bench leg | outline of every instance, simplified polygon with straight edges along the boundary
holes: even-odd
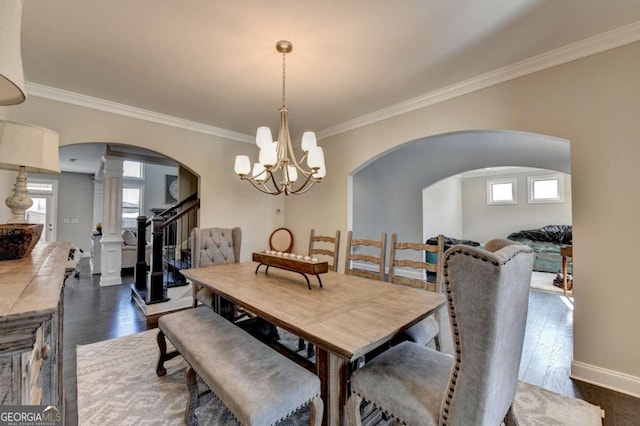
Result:
[[[322,398],[318,396],[312,400],[309,405],[310,409],[310,413],[309,424],[311,426],[320,426],[322,423],[324,410],[324,406]]]
[[[196,426],[198,423],[197,418],[195,414],[196,409],[199,404],[199,397],[198,386],[195,371],[190,366],[185,372],[185,376],[188,393],[188,397],[184,415],[184,421],[186,425],[191,426]]]
[[[161,331],[159,331],[157,337],[157,342],[159,349],[159,357],[157,365],[156,372],[158,376],[162,376],[166,375],[166,370],[164,367],[164,362],[174,358],[180,354],[177,350],[167,353],[166,339],[164,333]]]

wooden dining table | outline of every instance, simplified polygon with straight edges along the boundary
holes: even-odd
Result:
[[[299,273],[273,268],[257,270],[254,261],[182,270],[187,278],[232,303],[247,310],[316,346],[316,373],[322,382],[322,396],[325,404],[324,425],[345,425],[344,407],[348,396],[349,364],[388,342],[397,334],[438,310],[446,303],[444,295],[414,288],[342,274],[330,271],[322,275],[322,289],[315,282],[310,290],[304,278]]]

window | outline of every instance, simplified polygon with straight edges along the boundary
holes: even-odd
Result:
[[[517,178],[510,178],[512,179],[491,180],[487,180],[487,204],[491,205],[508,204],[517,204]]]
[[[123,188],[122,209],[122,229],[137,229],[137,217],[141,214],[142,200],[142,187],[126,186]]]
[[[143,164],[139,162],[124,160],[123,163],[123,177],[127,178],[142,179],[143,177]]]
[[[528,203],[555,203],[564,201],[564,180],[562,175],[549,175],[545,176],[528,176]]]
[[[42,181],[40,182],[36,181],[28,180],[27,185],[27,192],[49,193],[53,193],[54,187],[54,182],[48,182]]]

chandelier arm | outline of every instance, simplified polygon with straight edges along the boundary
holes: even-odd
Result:
[[[289,191],[290,193],[295,194],[300,194],[305,192],[313,186],[313,184],[319,182],[317,179],[312,177],[312,174],[305,174],[306,179],[305,180],[298,188],[299,189]]]
[[[306,180],[304,185],[303,185],[296,190],[294,191],[290,191],[289,193],[293,195],[300,195],[306,193],[317,181],[310,180]],[[306,183],[311,182],[310,185]]]
[[[263,182],[257,183],[253,177],[241,176],[241,179],[249,181],[255,188],[264,193],[272,195],[278,195],[282,192],[282,188],[278,187],[272,174],[268,171],[270,177]],[[273,184],[275,190],[270,190],[266,184],[269,180],[272,180]]]

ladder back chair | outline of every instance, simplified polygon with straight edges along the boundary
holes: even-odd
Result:
[[[443,234],[438,235],[436,244],[405,242],[398,242],[396,232],[391,235],[390,247],[389,268],[388,282],[411,286],[435,292],[442,292],[442,286],[441,275],[442,269],[443,245]],[[439,311],[407,329],[395,338],[392,344],[406,340],[425,345],[433,340],[436,350],[440,351],[440,330]],[[401,275],[399,268],[412,268],[406,272],[419,271],[422,275],[423,279]],[[414,253],[413,259],[398,258],[399,254]],[[427,257],[434,257],[435,263],[427,262]],[[429,275],[434,276],[432,280]],[[422,260],[414,260],[417,258]]]
[[[324,236],[316,235],[314,229],[310,229],[310,233],[308,255],[312,257],[319,255],[329,257],[328,268],[336,273],[338,270],[339,248],[341,230],[336,230],[335,236]],[[298,345],[299,352],[307,348],[307,355],[310,359],[315,353],[313,344],[309,343],[308,345],[305,344],[304,339],[299,338]],[[321,248],[317,246],[321,244]]]
[[[335,236],[324,236],[316,235],[314,229],[310,229],[310,234],[308,255],[312,257],[319,255],[325,256],[330,258],[328,266],[330,270],[337,272],[338,270],[339,248],[340,238],[340,230],[336,230]],[[320,243],[322,247],[316,247]]]
[[[384,281],[385,271],[385,257],[387,236],[386,232],[382,232],[380,240],[362,239],[356,239],[352,238],[352,231],[349,231],[348,235],[345,260],[345,274],[357,276],[377,280]],[[352,264],[353,261],[362,262],[366,262],[367,265],[377,265],[377,272],[360,268],[354,268]],[[367,252],[365,253],[357,253],[363,249]],[[377,255],[372,253],[377,251]]]

